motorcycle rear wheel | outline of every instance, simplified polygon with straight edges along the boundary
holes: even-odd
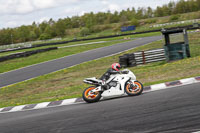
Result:
[[[91,86],[87,88],[83,91],[83,92],[82,96],[83,100],[87,102],[87,103],[91,103],[98,102],[100,100],[101,96],[101,93],[103,92],[99,92],[91,93],[92,89],[93,90],[97,88],[95,86]]]
[[[143,84],[142,83],[138,81],[134,81],[135,86],[131,86],[131,83],[129,82],[126,84],[125,91],[129,96],[133,96],[140,95],[143,91]]]

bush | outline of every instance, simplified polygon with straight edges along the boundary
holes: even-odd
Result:
[[[92,33],[96,33],[106,30],[113,28],[109,25],[95,25],[97,26],[93,26],[90,28],[90,32]]]
[[[137,19],[133,18],[131,21],[131,25],[138,26],[139,26],[139,21]]]
[[[51,39],[51,36],[50,35],[46,33],[42,33],[39,38],[40,40],[44,40]]]
[[[179,19],[180,17],[180,15],[173,15],[170,17],[170,21],[174,21]]]
[[[80,32],[80,34],[82,37],[90,34],[90,30],[87,28],[82,28]]]
[[[146,21],[145,19],[145,24],[150,24],[158,22],[157,21],[157,19],[147,19]]]

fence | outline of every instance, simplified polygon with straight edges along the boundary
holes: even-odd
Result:
[[[192,23],[196,23],[200,21],[200,19],[195,19],[193,20],[189,20],[176,22],[167,23],[161,24],[157,24],[149,27],[161,27],[169,25],[179,24]]]
[[[119,57],[119,63],[120,63],[122,67],[132,67],[137,65],[149,63],[154,62],[166,60],[165,53],[164,49],[155,49],[153,50],[145,51],[135,52],[137,53],[126,54],[124,55]]]
[[[144,64],[154,62],[165,60],[166,60],[165,53],[164,49],[157,49],[155,50],[143,51],[135,53],[134,52],[136,63],[137,65],[142,64]]]
[[[22,43],[18,43],[5,45],[0,46],[0,51],[3,50],[1,51],[8,49],[22,48],[31,47],[33,43],[41,43],[49,41],[55,41],[62,40],[62,38],[52,38],[54,39],[43,40],[31,41]]]
[[[33,45],[29,43],[24,44],[26,43],[20,43],[16,44],[4,45],[0,46],[0,51],[12,49],[17,49],[21,48],[30,47]]]

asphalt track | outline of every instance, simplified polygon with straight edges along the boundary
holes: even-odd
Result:
[[[153,37],[146,37],[132,41],[118,44],[106,47],[100,48],[99,48],[81,53],[69,56],[68,56],[54,60],[49,61],[34,65],[26,67],[12,71],[0,74],[0,88],[4,86],[5,86],[19,82],[26,80],[56,71],[85,62],[103,57],[111,55],[130,49],[158,40],[162,38],[161,36],[155,36]]]
[[[10,113],[0,114],[0,132],[3,133],[158,133],[190,133],[200,131],[200,83],[196,83],[194,84],[171,88],[165,90],[161,90],[142,94],[143,95],[132,97],[117,98],[115,99],[107,100],[96,103],[90,104],[84,103],[80,104],[70,105],[44,109]]]

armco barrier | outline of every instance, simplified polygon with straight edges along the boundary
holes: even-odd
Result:
[[[165,53],[164,49],[154,49],[156,50],[143,51],[134,53],[136,62],[137,65],[142,64],[144,64],[154,62],[166,60]]]
[[[9,60],[16,58],[25,57],[27,57],[31,55],[39,53],[53,50],[58,49],[57,47],[51,47],[49,48],[41,49],[29,51],[17,53],[6,56],[0,57],[0,62],[6,61]]]
[[[119,63],[120,63],[122,67],[133,67],[138,65],[143,64],[154,62],[162,61],[166,60],[165,53],[164,49],[153,49],[155,50],[143,51],[137,52],[129,54],[125,54],[125,55],[119,57]]]

